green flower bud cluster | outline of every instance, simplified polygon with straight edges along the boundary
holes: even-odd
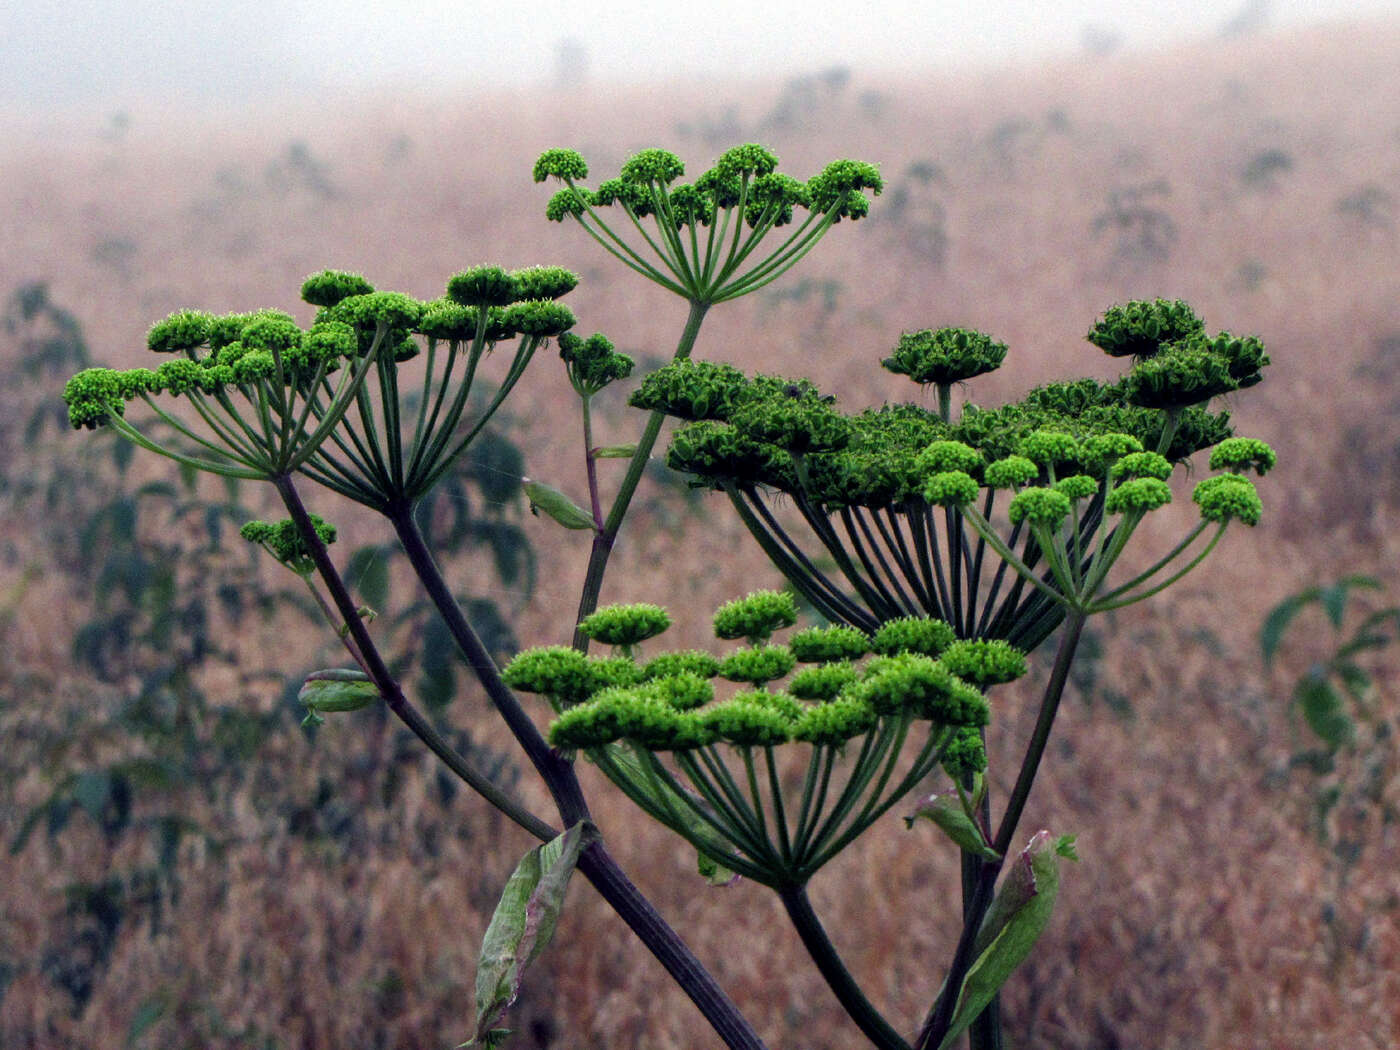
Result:
[[[252,520],[241,527],[240,536],[247,541],[262,546],[278,561],[299,575],[308,577],[315,569],[310,550],[293,522],[289,518],[274,523]],[[322,544],[328,546],[336,540],[336,528],[313,513],[310,517],[313,527]]]
[[[593,191],[574,184],[587,177],[588,167],[582,156],[571,150],[553,149],[543,152],[533,168],[536,183],[555,177],[567,184],[549,200],[545,216],[552,221],[584,217],[591,209],[620,205],[638,219],[654,214],[665,219],[673,229],[712,225],[720,211],[742,206],[742,218],[751,227],[781,226],[792,222],[796,206],[819,214],[830,213],[835,221],[843,217],[859,218],[868,213],[869,201],[861,191],[881,192],[884,184],[875,166],[849,160],[835,161],[805,183],[776,172],[777,156],[758,144],[743,144],[724,152],[711,168],[688,183],[678,183],[686,168],[678,156],[664,149],[648,148],[635,153],[624,162],[617,177],[602,181]]]
[[[1223,332],[1212,340],[1200,334],[1166,345],[1153,356],[1140,361],[1123,381],[1126,396],[1131,403],[1149,408],[1174,409],[1203,403],[1216,396],[1254,385],[1262,378],[1262,368],[1270,364],[1261,342],[1253,337],[1237,338]]]
[[[1276,453],[1268,444],[1257,439],[1235,437],[1226,439],[1212,450],[1208,466],[1213,470],[1225,470],[1239,474],[1252,470],[1261,476],[1273,469],[1277,461]]]
[[[755,646],[767,640],[776,631],[790,627],[796,623],[798,613],[792,593],[772,591],[755,591],[745,597],[725,604],[715,614],[713,626],[716,637],[727,640],[743,638]]]
[[[1199,506],[1204,519],[1223,524],[1231,520],[1237,520],[1250,527],[1257,524],[1262,513],[1262,502],[1252,482],[1241,475],[1228,473],[1201,480],[1193,490],[1193,500]]]
[[[592,396],[612,382],[630,376],[634,366],[633,358],[616,352],[612,343],[599,332],[585,339],[568,332],[560,334],[557,341],[561,358],[565,363],[571,384],[581,396]]]
[[[959,506],[977,498],[969,482],[1016,490],[1044,475],[1103,477],[1107,469],[1125,456],[1160,444],[1167,426],[1165,413],[1129,404],[1122,384],[1105,384],[1089,379],[1037,388],[1019,402],[988,411],[968,405],[958,423],[950,424],[918,405],[894,405],[843,416],[816,389],[769,377],[748,378],[730,365],[684,361],[651,373],[631,399],[634,405],[702,423],[676,430],[666,462],[703,486],[766,487],[801,495],[819,506],[886,508],[921,500],[932,505]],[[1176,462],[1231,435],[1228,417],[1196,406],[1180,410],[1165,455]],[[794,454],[804,459],[801,473],[794,468]],[[957,470],[967,476],[932,479]]]
[[[795,633],[790,646],[768,642],[772,634],[795,624],[796,610],[790,595],[761,590],[722,607],[715,616],[715,636],[752,642],[719,658],[698,651],[666,652],[638,666],[629,655],[599,660],[560,646],[526,650],[508,664],[503,677],[513,688],[545,694],[558,714],[549,731],[552,745],[567,750],[599,748],[623,738],[652,751],[685,751],[723,741],[738,747],[770,747],[793,740],[834,747],[870,731],[881,717],[911,717],[950,726],[985,726],[990,712],[973,680],[992,684],[1012,679],[1025,661],[1005,643],[966,646],[954,641],[952,629],[941,621],[917,618],[890,621],[873,638],[846,626],[811,628]],[[627,605],[602,609],[582,623],[588,636],[627,648],[660,632],[670,617],[653,605]],[[718,678],[750,686],[716,702],[712,680]],[[958,652],[964,677],[938,656],[946,650]],[[792,675],[787,689],[767,688]],[[874,652],[863,670],[855,662]]]
[[[1159,299],[1152,301],[1134,301],[1112,307],[1106,311],[1103,318],[1095,323],[1085,338],[1111,356],[1120,357],[1130,356],[1142,360],[1155,356],[1163,347],[1204,333],[1204,323],[1185,302]]]
[[[952,327],[935,330],[922,330],[901,335],[893,355],[883,360],[881,365],[892,373],[905,375],[918,384],[951,385],[994,370],[1002,364],[1008,349],[1005,344],[994,341],[990,336],[973,330]]]
[[[659,606],[648,603],[618,604],[600,607],[579,623],[579,629],[591,639],[607,645],[628,649],[662,633],[670,627],[671,621],[669,614]]]

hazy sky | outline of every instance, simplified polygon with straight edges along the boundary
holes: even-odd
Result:
[[[876,0],[846,5],[808,0],[492,0],[273,0],[10,0],[0,11],[0,103],[19,107],[96,103],[115,109],[153,98],[255,99],[297,88],[360,86],[397,81],[417,86],[458,81],[548,82],[555,77],[562,41],[573,40],[595,79],[634,79],[664,74],[806,72],[833,65],[937,69],[1083,49],[1091,37],[1135,48],[1151,47],[1194,35],[1216,35],[1232,17],[1253,8],[1273,26],[1380,14],[1400,17],[1400,0],[1249,0]]]

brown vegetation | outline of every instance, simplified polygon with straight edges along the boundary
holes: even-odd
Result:
[[[1026,825],[1079,833],[1079,852],[1043,946],[1005,990],[1011,1046],[1071,1048],[1380,1048],[1400,1043],[1400,838],[1370,810],[1341,814],[1365,831],[1359,856],[1341,857],[1313,828],[1311,782],[1286,764],[1301,738],[1286,686],[1315,653],[1288,653],[1273,678],[1259,667],[1256,631],[1266,609],[1298,588],[1349,572],[1374,573],[1400,595],[1400,71],[1400,29],[1377,24],[1027,70],[856,84],[761,136],[799,176],[838,154],[879,161],[890,188],[865,222],[841,225],[812,257],[768,293],[713,311],[696,353],[751,369],[810,374],[850,407],[919,395],[877,365],[902,330],[955,323],[984,329],[1013,347],[1006,367],[967,392],[987,404],[1064,374],[1114,374],[1081,335],[1111,302],[1162,295],[1190,300],[1212,328],[1260,335],[1275,361],[1262,386],[1237,397],[1239,430],[1274,443],[1283,466],[1260,484],[1266,518],[1166,596],[1095,624],[1105,649],[1096,683],[1067,702]],[[77,315],[103,363],[138,364],[146,326],[177,307],[293,309],[302,277],[326,266],[361,270],[380,286],[433,298],[451,273],[478,262],[569,264],[586,278],[570,301],[587,332],[602,328],[629,353],[666,356],[683,320],[681,305],[612,264],[577,230],[549,225],[528,170],[541,148],[571,144],[607,173],[633,148],[666,143],[700,166],[722,148],[694,131],[733,97],[742,131],[759,127],[780,89],[762,84],[614,94],[604,89],[365,103],[349,112],[301,107],[274,114],[134,116],[129,133],[101,138],[86,119],[42,135],[13,119],[0,164],[0,294],[36,278]],[[263,742],[225,799],[185,789],[178,805],[225,840],[223,850],[183,847],[178,898],[131,914],[105,934],[91,914],[65,909],[65,886],[97,883],[153,848],[140,836],[114,845],[84,822],[0,857],[0,1047],[121,1047],[143,1008],[165,1010],[137,1047],[451,1047],[470,1031],[475,948],[503,881],[529,841],[473,799],[442,794],[430,759],[368,714],[333,719],[312,743],[291,725]],[[776,1048],[843,1047],[858,1038],[806,960],[773,895],[758,886],[707,887],[683,843],[638,816],[602,778],[584,770],[599,821],[616,854]],[[92,599],[54,572],[20,590],[38,521],[10,518],[1,566],[0,831],[6,846],[61,773],[133,743],[109,728],[121,691],[68,670],[68,638]],[[876,1003],[911,1030],[952,950],[956,861],[948,848],[890,818],[815,880],[813,901]],[[590,889],[580,884],[517,1012],[521,1046],[686,1048],[715,1045],[701,1018]],[[693,642],[716,604],[775,577],[721,500],[686,510],[673,495],[648,503],[626,531],[603,597],[668,604]],[[581,464],[564,374],[543,354],[510,406],[530,474],[573,487]],[[525,519],[546,572],[529,601],[486,584],[488,595],[520,609],[519,635],[529,643],[566,639],[585,555],[579,536]],[[335,659],[331,638],[275,621],[245,640],[249,659],[285,671]],[[994,769],[1015,764],[1030,688],[995,696]],[[511,745],[468,689],[453,716],[483,750],[508,754]],[[277,690],[244,671],[208,685],[270,710]],[[605,405],[605,442],[627,440],[638,423],[617,396]],[[318,496],[316,506],[368,543],[373,528]],[[1400,705],[1394,653],[1381,673],[1381,703]],[[519,789],[541,813],[547,802],[524,776]],[[1156,527],[1161,544],[1186,518]]]

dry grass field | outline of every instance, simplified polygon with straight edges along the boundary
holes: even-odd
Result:
[[[585,277],[570,300],[585,333],[600,329],[636,356],[669,357],[684,306],[616,265],[575,228],[548,224],[529,169],[543,147],[573,145],[606,177],[635,148],[665,144],[700,170],[728,144],[763,140],[799,178],[839,155],[879,162],[888,188],[862,223],[842,223],[797,270],[762,293],[710,313],[696,356],[815,380],[849,408],[921,396],[877,365],[904,329],[976,326],[1012,346],[1005,368],[970,385],[967,398],[993,404],[1051,378],[1116,371],[1082,336],[1107,305],[1159,295],[1191,301],[1211,328],[1261,336],[1274,366],[1231,406],[1241,433],[1271,441],[1282,465],[1260,484],[1266,515],[1165,596],[1094,622],[1101,651],[1066,704],[1024,826],[1078,833],[1079,850],[1042,947],[1005,988],[1009,1046],[1063,1050],[1320,1050],[1400,1046],[1400,824],[1400,766],[1383,742],[1355,763],[1372,764],[1370,793],[1348,790],[1319,826],[1317,778],[1288,762],[1307,736],[1288,699],[1290,684],[1332,641],[1320,615],[1295,634],[1272,673],[1262,668],[1256,634],[1266,612],[1291,592],[1353,572],[1380,577],[1392,604],[1400,593],[1400,25],[1374,24],[1199,45],[1171,52],[893,82],[863,71],[796,84],[683,84],[616,94],[601,88],[289,105],[257,112],[73,113],[44,124],[0,113],[0,296],[37,279],[77,318],[99,363],[142,364],[145,328],[174,309],[284,308],[309,321],[295,293],[306,274],[328,266],[362,271],[380,287],[436,298],[450,274],[478,262],[567,264]],[[0,569],[0,1047],[334,1050],[455,1046],[471,1032],[475,952],[503,881],[530,841],[474,799],[444,791],[430,758],[372,714],[334,718],[312,740],[284,716],[230,768],[135,797],[135,818],[179,812],[212,836],[185,835],[163,879],[98,901],[90,888],[153,865],[159,824],[111,837],[80,815],[51,837],[42,824],[14,851],[23,819],[68,773],[143,753],[114,717],[138,679],[101,680],[72,663],[72,634],[94,614],[94,585],[60,571],[75,510],[20,504],[14,482],[85,455],[74,434],[22,441],[15,426],[40,394],[17,379],[4,383],[5,522]],[[810,966],[774,895],[754,884],[712,888],[694,874],[694,855],[587,768],[584,782],[612,850],[776,1049],[857,1046],[860,1038]],[[815,879],[812,898],[855,973],[899,1028],[911,1030],[935,991],[955,937],[956,858],[892,816]],[[719,1045],[690,1005],[582,879],[516,1013],[518,1047],[673,1049]],[[721,499],[691,500],[650,488],[615,557],[602,600],[654,600],[675,610],[681,643],[699,642],[710,610],[755,585],[780,583]],[[482,560],[454,561],[454,584],[510,610],[525,644],[567,639],[587,544],[514,506],[544,569],[532,593],[500,584]],[[286,614],[239,628],[240,663],[202,669],[202,694],[264,714],[279,711],[282,674],[337,662],[333,639]],[[563,369],[541,353],[508,407],[529,474],[581,492],[577,421]],[[1016,765],[1037,675],[994,698],[993,769]],[[513,754],[475,689],[464,688],[450,716],[484,756]],[[344,525],[344,550],[385,539],[372,522],[317,493],[314,508]],[[602,443],[630,441],[640,421],[614,390],[602,397]],[[1380,714],[1400,719],[1400,653],[1376,664]],[[1168,548],[1193,513],[1184,498],[1147,531],[1142,547]],[[500,768],[538,812],[550,812],[544,794],[509,756]],[[136,460],[131,486],[164,469]]]

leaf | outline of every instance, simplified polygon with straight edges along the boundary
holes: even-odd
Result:
[[[1291,621],[1307,603],[1318,598],[1318,588],[1310,588],[1286,599],[1273,608],[1265,618],[1260,631],[1260,643],[1265,667],[1269,666],[1281,643],[1283,635]]]
[[[561,491],[541,482],[531,480],[526,478],[523,487],[533,514],[544,513],[566,528],[581,530],[595,530],[596,525],[592,516],[574,503]]]
[[[623,458],[631,458],[636,452],[637,444],[627,444],[626,445],[604,446],[595,448],[592,456],[596,459]]]
[[[298,693],[298,700],[313,714],[359,710],[379,699],[380,693],[376,684],[362,671],[350,669],[328,669],[309,673]]]
[[[984,1009],[1017,966],[1025,959],[1048,923],[1058,891],[1059,881],[1059,861],[1065,838],[1053,840],[1047,830],[1036,833],[1016,859],[985,918],[976,938],[974,949],[978,954],[963,983],[950,1027],[938,1049],[947,1050]]]
[[[1350,575],[1340,579],[1335,583],[1321,592],[1321,602],[1333,626],[1340,629],[1344,614],[1346,598],[1350,589],[1360,587],[1376,590],[1381,588],[1381,584],[1376,578],[1362,575]]]
[[[907,827],[912,828],[915,822],[921,818],[931,821],[964,852],[992,860],[1000,859],[1000,855],[987,842],[980,829],[965,809],[959,796],[955,792],[934,793],[919,803],[914,813],[905,818]]]
[[[357,589],[364,603],[375,609],[386,609],[388,602],[388,589],[389,581],[387,551],[382,545],[368,545],[360,548],[353,552],[348,561],[344,575]]]
[[[164,1016],[169,1004],[164,994],[158,994],[143,1001],[137,1009],[129,1026],[126,1041],[127,1048],[133,1047],[147,1030]]]
[[[1312,672],[1299,679],[1293,696],[1309,726],[1333,751],[1349,741],[1354,734],[1354,725],[1343,709],[1341,700],[1332,686],[1320,673]]]
[[[497,1047],[503,1037],[497,1025],[517,997],[525,970],[540,954],[552,938],[563,904],[568,882],[582,852],[600,837],[594,824],[583,820],[552,840],[528,851],[508,880],[483,939],[476,980],[476,1032],[463,1046]]]

